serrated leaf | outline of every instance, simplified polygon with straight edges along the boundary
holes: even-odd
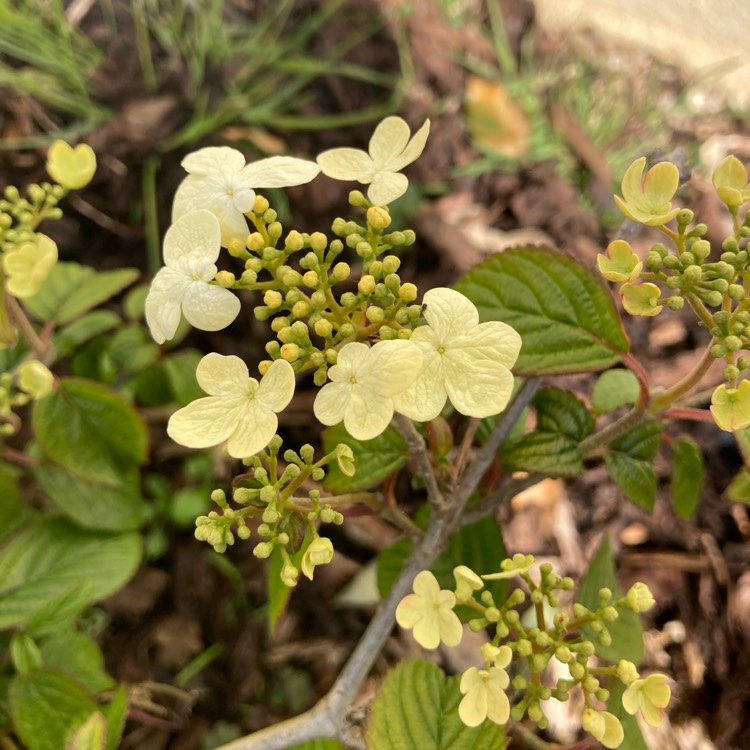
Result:
[[[127,373],[136,373],[151,365],[156,361],[159,354],[159,347],[153,340],[145,328],[138,325],[120,329],[111,339],[109,343],[109,354],[119,371]]]
[[[592,394],[592,408],[596,414],[604,414],[626,405],[635,404],[639,398],[640,390],[638,380],[630,369],[619,368],[606,371],[600,375],[594,386]]]
[[[68,378],[60,381],[58,389],[34,403],[33,424],[37,439],[46,455],[56,463],[66,467],[79,476],[113,484],[122,483],[129,472],[145,460],[147,452],[147,430],[134,408],[112,390],[98,383],[78,378]]]
[[[40,486],[59,509],[69,518],[85,528],[103,531],[127,531],[139,528],[145,519],[145,507],[140,491],[140,473],[134,469],[123,474],[120,483],[114,483],[94,478],[80,476],[63,467],[47,464],[33,468],[33,474]]]
[[[444,552],[440,555],[431,568],[442,589],[455,590],[454,568],[459,565],[465,565],[481,575],[500,571],[500,562],[507,556],[499,527],[494,518],[487,517],[475,523],[460,529],[451,536]],[[398,540],[392,545],[381,552],[378,558],[377,579],[380,595],[385,597],[399,574],[412,549],[412,541],[406,538]],[[499,603],[505,601],[507,593],[507,582],[503,580],[487,581],[486,587],[493,595],[494,600]],[[464,621],[476,617],[476,613],[472,611],[458,612]]]
[[[66,750],[105,750],[107,737],[107,729],[106,720],[103,714],[99,711],[95,711],[76,729],[66,747]]]
[[[725,491],[728,498],[733,502],[738,502],[750,504],[750,472],[746,467],[742,467]]]
[[[704,465],[702,453],[694,441],[687,438],[675,439],[672,444],[673,458],[672,490],[673,494],[675,511],[684,520],[690,519],[695,511],[699,500],[703,483],[703,475]]]
[[[85,584],[89,584],[88,602],[100,600],[121,587],[133,574],[140,560],[140,536],[134,533],[111,535],[85,531],[64,521],[56,520],[25,529],[10,540],[0,550],[0,628],[21,624],[47,602]]]
[[[659,422],[650,420],[639,425],[622,437],[610,444],[609,451],[605,456],[605,462],[610,476],[627,498],[648,511],[653,510],[656,495],[657,481],[653,463],[660,441],[662,426]]]
[[[628,713],[624,708],[622,704],[622,696],[626,687],[617,679],[613,684],[607,710],[620,720],[624,733],[624,740],[617,750],[650,750],[644,740],[636,717]]]
[[[43,641],[40,647],[41,658],[45,667],[57,670],[71,677],[93,693],[97,693],[112,689],[116,684],[114,679],[105,671],[103,655],[97,643],[89,635],[71,630],[64,630]]]
[[[72,322],[54,335],[53,341],[57,358],[69,355],[79,347],[93,338],[117,327],[120,323],[120,317],[115,313],[109,310],[95,310]]]
[[[191,349],[187,349],[171,354],[163,359],[162,364],[166,373],[173,398],[180,406],[184,406],[193,401],[206,395],[198,384],[196,377],[196,368],[203,356],[201,352]]]
[[[629,350],[629,342],[610,294],[602,282],[587,269],[566,256],[542,247],[527,247],[508,250],[476,266],[463,277],[454,287],[478,305],[481,321],[500,320],[515,328],[522,337],[522,349],[513,371],[517,374],[556,374],[604,368],[617,362],[622,354]]]
[[[327,466],[324,487],[334,493],[353,492],[366,489],[378,483],[408,462],[408,448],[402,436],[393,428],[386,429],[380,436],[368,441],[359,441],[351,437],[342,425],[337,425],[323,431],[323,448],[326,453],[332,452],[339,443],[343,443],[351,447],[355,458],[356,474],[352,477],[347,477],[339,469],[335,462]]]
[[[12,679],[9,690],[9,698],[11,714],[16,732],[28,750],[65,750],[67,742],[79,725],[98,709],[90,694],[83,687],[57,671],[42,669],[17,675]]]
[[[643,658],[644,653],[642,625],[637,613],[623,607],[618,610],[619,616],[617,620],[607,622],[606,626],[613,641],[608,647],[598,643],[596,634],[588,626],[584,626],[583,630],[587,638],[594,643],[597,654],[605,660],[616,663],[621,659],[629,660],[638,665]],[[581,582],[576,601],[593,611],[599,607],[599,591],[603,588],[609,588],[617,599],[623,595],[617,584],[609,537],[605,536],[586,573]]]
[[[592,433],[595,425],[594,419],[582,401],[575,396],[572,392],[553,387],[539,389],[532,402],[537,414],[537,430],[545,432],[558,433],[580,441]]]
[[[44,322],[53,321],[59,325],[64,325],[117,294],[139,277],[139,270],[132,268],[123,268],[110,271],[97,271],[74,262],[58,262],[45,280],[37,294],[25,301],[25,307],[39,320]]]
[[[505,728],[487,720],[478,727],[470,728],[463,724],[458,715],[458,705],[462,697],[459,690],[460,677],[448,677],[434,664],[421,660],[406,660],[390,671],[381,685],[372,707],[372,714],[366,733],[368,750],[472,750],[497,750],[504,747]]]

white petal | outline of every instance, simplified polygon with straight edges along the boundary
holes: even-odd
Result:
[[[194,281],[188,286],[183,297],[182,308],[185,316],[189,323],[200,330],[211,331],[221,330],[233,322],[241,310],[241,304],[238,298],[229,290],[222,287],[211,285],[203,281]]]
[[[344,425],[348,433],[357,440],[370,440],[381,434],[389,425],[394,413],[393,400],[388,397],[376,396],[368,389],[361,386],[352,387],[351,393],[344,417]]]
[[[191,275],[212,264],[217,260],[220,252],[220,231],[219,222],[213,214],[206,210],[196,210],[181,217],[167,230],[164,240],[164,260],[166,265],[184,273]]]
[[[376,343],[367,354],[366,360],[357,376],[357,380],[366,390],[379,398],[384,397],[392,397],[410,387],[416,379],[422,367],[423,356],[418,346],[407,340],[389,340]],[[342,352],[349,348],[344,346]]]
[[[376,205],[386,205],[400,197],[405,193],[408,187],[408,179],[402,174],[395,172],[383,172],[375,175],[368,190],[368,198],[370,202]]]
[[[477,309],[473,303],[461,293],[449,288],[440,287],[429,291],[423,296],[424,316],[427,322],[432,328],[441,344],[445,345],[449,340],[463,335],[479,324],[479,317]]]
[[[411,139],[406,147],[401,154],[389,161],[386,167],[389,171],[399,171],[409,164],[415,161],[422,153],[426,144],[430,129],[430,121],[428,119]]]
[[[242,153],[235,149],[228,147],[206,147],[189,154],[182,160],[181,165],[189,174],[204,175],[215,173],[230,175],[240,171],[245,165],[245,158]]]
[[[456,409],[464,415],[481,418],[500,413],[506,407],[512,393],[513,385],[513,377],[508,369],[489,360],[474,360],[465,356],[460,351],[451,353],[443,357],[445,372],[445,385],[449,398]]]
[[[233,401],[214,396],[210,396],[195,401],[174,413],[168,423],[167,432],[174,441],[184,446],[194,448],[204,448],[213,446],[223,442],[237,427],[239,411],[242,405],[239,400]]]
[[[174,336],[180,321],[182,298],[191,282],[188,276],[169,268],[162,268],[157,273],[153,280],[145,302],[145,317],[152,336],[157,343],[161,344]]]
[[[275,156],[251,163],[242,170],[241,176],[252,188],[269,188],[293,186],[308,183],[320,173],[320,167],[315,162],[286,156]]]
[[[296,382],[293,368],[289,362],[280,359],[273,362],[262,379],[256,395],[257,402],[273,412],[280,412],[286,407],[293,397]]]
[[[314,413],[319,422],[325,425],[334,425],[340,423],[344,418],[351,394],[351,384],[347,382],[332,382],[323,386],[316,396],[314,403]]]
[[[369,142],[369,152],[378,169],[387,168],[390,163],[403,152],[409,140],[410,134],[410,129],[407,123],[401,118],[397,116],[390,116],[381,121],[376,128]]]
[[[432,420],[440,414],[445,405],[448,395],[446,390],[442,359],[434,349],[428,350],[423,350],[423,367],[413,385],[406,390],[394,397],[394,406],[396,411],[416,421],[424,422]]]
[[[221,396],[240,399],[246,397],[250,389],[249,384],[250,379],[248,369],[244,361],[235,355],[223,355],[211,352],[203,357],[196,368],[196,378],[199,385],[207,394],[214,396]]]
[[[516,362],[522,343],[520,335],[511,327],[499,321],[488,321],[477,326],[467,332],[467,334],[451,341],[450,350],[462,349],[467,357],[475,359],[488,359],[511,369]]]
[[[367,370],[370,347],[362,342],[351,342],[343,346],[338,355],[337,364],[330,368],[328,372],[329,379],[333,382],[349,381],[351,377],[359,378],[360,372],[364,367],[364,373]]]
[[[317,162],[324,174],[334,179],[343,180],[356,180],[365,184],[371,181],[375,172],[375,166],[369,155],[360,149],[348,148],[338,148],[325,151],[318,155]]]
[[[255,400],[249,402],[239,418],[236,430],[228,437],[227,450],[230,455],[236,458],[244,458],[254,455],[266,447],[277,430],[278,422],[276,415],[257,401],[257,395]]]

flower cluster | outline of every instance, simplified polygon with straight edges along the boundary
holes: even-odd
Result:
[[[494,637],[480,648],[483,667],[472,666],[462,674],[459,686],[462,697],[458,709],[460,720],[469,727],[477,726],[487,719],[501,725],[527,717],[541,728],[548,726],[543,704],[552,697],[564,702],[576,685],[583,691],[585,707],[581,717],[581,726],[607,748],[618,748],[625,738],[622,725],[613,712],[597,707],[610,701],[611,685],[603,684],[601,679],[618,680],[626,686],[621,699],[624,710],[633,715],[640,713],[647,723],[657,727],[663,720],[671,695],[667,676],[657,673],[642,677],[632,662],[621,660],[615,665],[600,667],[593,661],[597,645],[584,636],[584,626],[595,633],[597,642],[607,646],[611,641],[606,624],[616,619],[622,609],[643,613],[654,604],[653,596],[644,584],[638,582],[622,597],[615,597],[609,589],[600,590],[598,608],[591,610],[576,602],[570,614],[561,609],[558,592],[572,591],[573,581],[555,574],[549,564],[539,565],[539,581],[530,575],[535,564],[533,556],[519,554],[502,562],[500,571],[480,576],[465,565],[454,568],[455,589],[442,589],[432,572],[422,571],[414,579],[413,592],[401,601],[395,614],[400,626],[412,630],[415,640],[425,648],[434,649],[441,643],[453,647],[462,641],[462,625],[454,609],[457,604],[475,611],[477,616],[468,623],[472,631],[494,628]],[[537,623],[531,626],[518,610],[528,599],[522,588],[515,588],[504,603],[495,602],[492,593],[485,588],[485,581],[519,577],[529,592]],[[543,677],[552,659],[567,665],[569,678],[559,678],[554,686],[549,686]],[[507,691],[511,685],[518,692],[513,704]],[[555,612],[550,623],[545,620],[547,610]]]
[[[708,229],[704,223],[694,223],[694,212],[672,205],[679,183],[679,172],[676,166],[668,162],[657,163],[644,174],[646,161],[643,157],[632,164],[622,179],[622,196],[614,196],[617,205],[624,215],[633,220],[658,229],[673,247],[661,242],[654,243],[645,257],[641,258],[625,240],[615,240],[598,259],[599,270],[606,279],[619,284],[623,308],[633,316],[657,316],[666,308],[677,311],[688,305],[714,337],[708,349],[711,356],[725,361],[723,374],[727,382],[716,389],[711,400],[711,414],[720,428],[729,432],[750,426],[750,388],[740,376],[750,368],[750,357],[742,353],[750,350],[750,302],[747,298],[746,283],[750,265],[747,243],[750,232],[750,211],[741,218],[740,211],[750,200],[750,185],[744,165],[735,156],[727,156],[715,170],[712,179],[719,199],[725,203],[733,221],[733,231],[716,250],[705,237]],[[676,230],[667,226],[672,222],[676,223]]]

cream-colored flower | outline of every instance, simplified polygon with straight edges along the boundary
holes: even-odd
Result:
[[[592,708],[586,708],[582,715],[582,728],[593,736],[604,746],[611,749],[619,747],[624,739],[624,732],[621,724],[618,718],[609,712],[603,711],[598,711]]]
[[[173,337],[179,324],[181,311],[190,324],[202,330],[213,331],[227,327],[237,316],[241,307],[239,299],[228,289],[208,283],[216,277],[217,269],[215,264],[220,252],[220,232],[218,219],[208,210],[198,210],[179,219],[168,229],[164,241],[164,255],[165,267],[158,271],[152,282],[145,304],[145,316],[154,340],[160,344]]]
[[[473,598],[473,592],[481,589],[485,586],[483,580],[472,570],[466,566],[461,565],[454,568],[453,573],[456,583],[455,595],[459,603],[467,602]]]
[[[173,222],[197,209],[207,209],[217,217],[221,228],[221,244],[226,247],[232,238],[241,239],[243,246],[249,232],[244,214],[252,210],[255,200],[255,189],[293,186],[309,182],[321,171],[316,163],[292,157],[275,156],[247,164],[242,153],[230,147],[206,147],[187,155],[180,164],[189,173],[178,188],[174,198],[172,216]]]
[[[316,566],[328,564],[332,559],[334,552],[333,546],[331,540],[325,537],[315,537],[308,546],[303,555],[300,566],[302,573],[311,580],[313,579],[314,569]]]
[[[96,170],[96,157],[94,151],[89,145],[81,143],[74,148],[64,141],[59,140],[54,142],[48,150],[46,168],[51,178],[65,188],[75,190],[86,186],[91,180]]]
[[[46,235],[37,232],[36,241],[24,243],[4,255],[3,260],[3,269],[6,275],[5,285],[8,292],[15,297],[21,299],[29,298],[38,292],[42,284],[58,260],[58,249],[56,243]]]
[[[731,432],[750,426],[750,380],[742,380],[736,388],[729,388],[724,384],[719,385],[712,394],[710,410],[716,424],[723,430]]]
[[[482,578],[486,580],[493,580],[508,579],[528,572],[533,567],[535,560],[534,555],[525,555],[517,552],[513,557],[502,560],[500,564],[501,572],[482,575]]]
[[[661,226],[672,220],[680,209],[672,207],[672,200],[679,185],[679,169],[671,162],[660,162],[649,169],[644,177],[643,173],[646,165],[646,157],[641,157],[632,163],[625,172],[621,185],[623,197],[614,195],[615,203],[625,216],[641,223],[652,226]]]
[[[499,321],[480,323],[477,309],[471,301],[459,292],[446,288],[437,288],[427,292],[423,299],[427,324],[416,329],[410,339],[423,353],[423,366],[414,384],[398,395],[395,400],[397,411],[416,421],[428,421],[438,416],[449,398],[454,407],[462,414],[480,418],[500,413],[506,406],[512,393],[513,379],[510,368],[514,365],[521,347],[521,338],[513,328]]]
[[[368,199],[375,205],[385,205],[395,200],[404,194],[408,186],[408,179],[399,172],[419,157],[424,149],[429,132],[430,124],[428,119],[410,140],[410,127],[401,117],[392,116],[384,119],[376,128],[369,142],[369,153],[359,149],[349,148],[337,148],[326,151],[317,156],[317,161],[325,175],[335,179],[356,181],[370,186],[368,190]]]
[[[314,414],[323,425],[334,425],[342,421],[349,434],[357,440],[367,440],[377,437],[386,429],[394,414],[394,396],[410,386],[421,368],[422,355],[419,349],[408,340],[383,340],[370,347],[360,342],[347,343],[338,353],[337,364],[329,369],[328,374],[331,382],[323,386],[314,401]]]
[[[460,620],[453,610],[456,603],[455,595],[450,590],[441,590],[435,576],[429,571],[421,571],[415,578],[413,584],[413,594],[408,595],[401,600],[396,611],[396,620],[401,627],[413,630],[413,638],[426,649],[436,649],[441,642],[448,646],[456,646],[462,640],[463,630]]]
[[[174,413],[168,423],[168,433],[174,441],[189,448],[205,448],[220,444],[226,440],[228,453],[235,458],[244,458],[255,454],[267,446],[277,429],[278,423],[276,414],[285,408],[293,396],[295,381],[293,367],[284,360],[275,360],[260,381],[250,377],[245,363],[238,357],[209,353],[199,362],[196,372],[198,385],[210,395],[195,401]]]
[[[671,692],[666,675],[659,673],[653,673],[642,679],[635,680],[625,691],[622,696],[623,708],[633,716],[639,711],[648,724],[655,727],[662,723],[665,715],[665,710],[671,698]]]
[[[655,600],[652,593],[646,584],[642,582],[635,582],[628,591],[626,595],[626,601],[628,606],[634,611],[640,613],[650,610],[655,604]]]
[[[476,727],[488,718],[496,724],[503,725],[508,722],[510,711],[510,703],[505,691],[509,684],[509,676],[504,668],[509,663],[512,652],[509,647],[504,646],[499,649],[508,651],[496,660],[496,666],[481,670],[475,667],[471,667],[462,675],[459,688],[464,696],[459,705],[458,711],[461,722],[470,727]]]
[[[40,361],[33,359],[24,361],[18,368],[18,384],[21,390],[30,396],[34,400],[40,399],[47,395],[53,390],[54,384],[54,376],[50,370]]]

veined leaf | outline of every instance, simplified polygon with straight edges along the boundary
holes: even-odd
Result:
[[[595,383],[592,394],[592,406],[595,413],[602,414],[609,412],[626,405],[635,404],[638,399],[640,391],[638,380],[631,370],[623,368],[609,370],[601,374]]]
[[[750,504],[750,473],[746,467],[742,467],[725,491],[728,498],[733,502],[738,502]]]
[[[372,716],[366,734],[368,750],[489,750],[504,748],[505,728],[487,720],[477,727],[471,728],[463,724],[458,715],[458,705],[462,697],[459,690],[460,677],[447,677],[438,666],[423,660],[405,660],[387,675],[380,688],[372,707]]]
[[[522,337],[522,348],[514,370],[515,374],[556,374],[604,368],[614,364],[629,348],[629,342],[610,294],[602,282],[587,269],[566,256],[542,247],[524,247],[505,251],[476,266],[459,281],[455,288],[472,300],[479,310],[481,321],[500,320],[515,328]]]
[[[70,630],[64,630],[43,641],[40,647],[44,667],[55,669],[73,678],[93,693],[97,693],[114,688],[116,684],[114,679],[107,674],[104,667],[104,657],[97,643],[87,634]]]
[[[675,510],[682,519],[687,520],[691,518],[698,504],[703,483],[703,475],[704,465],[702,453],[694,441],[687,438],[681,438],[673,441],[673,465],[672,488]]]
[[[105,750],[107,738],[107,724],[104,715],[99,711],[95,711],[76,729],[66,747],[66,750]]]

